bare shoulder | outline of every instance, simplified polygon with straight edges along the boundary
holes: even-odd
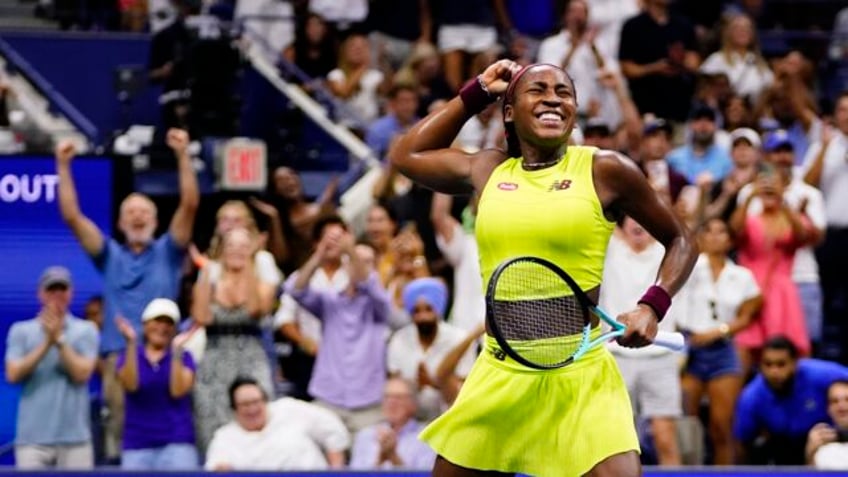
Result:
[[[506,152],[500,149],[484,149],[474,155],[472,163],[471,180],[476,191],[481,192],[495,168],[506,160],[507,156]]]
[[[593,158],[593,170],[596,176],[606,180],[627,180],[628,177],[634,176],[638,178],[642,178],[643,174],[634,160],[623,154],[616,151],[600,149],[595,152]]]
[[[593,157],[593,180],[597,194],[606,212],[616,217],[615,204],[624,196],[635,195],[630,192],[638,190],[643,186],[648,187],[644,175],[636,163],[625,155],[615,151],[607,150],[597,150]]]

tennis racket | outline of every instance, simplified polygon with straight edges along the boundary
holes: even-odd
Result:
[[[626,326],[599,309],[570,276],[558,266],[544,259],[533,257],[520,257],[507,260],[497,267],[488,283],[486,296],[487,318],[491,332],[503,351],[514,360],[526,366],[537,369],[553,369],[565,366],[577,360],[590,350],[625,333]],[[684,337],[679,333],[659,331],[653,344],[676,350],[684,348]],[[595,314],[612,328],[592,340],[591,314]]]

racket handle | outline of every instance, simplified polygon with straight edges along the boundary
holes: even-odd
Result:
[[[685,346],[685,340],[683,335],[677,332],[659,331],[654,339],[653,344],[669,349],[677,351],[682,350]]]

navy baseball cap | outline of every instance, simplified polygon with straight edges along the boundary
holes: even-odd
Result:
[[[643,135],[647,136],[652,134],[658,131],[664,131],[669,137],[673,135],[673,129],[671,125],[665,120],[661,118],[654,118],[645,122],[643,129]]]
[[[765,137],[763,144],[763,149],[767,152],[773,152],[779,149],[787,148],[794,151],[794,146],[789,135],[786,130],[781,129],[768,133]]]
[[[709,106],[705,104],[697,104],[690,112],[689,119],[692,120],[703,119],[707,119],[711,121],[716,121],[716,113],[714,109]]]

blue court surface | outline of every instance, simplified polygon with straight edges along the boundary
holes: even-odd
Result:
[[[0,476],[22,474],[31,477],[47,477],[56,475],[86,477],[133,477],[141,475],[155,475],[159,477],[171,476],[176,477],[202,476],[233,477],[266,477],[270,475],[286,477],[334,477],[357,476],[397,477],[430,477],[429,472],[356,472],[352,471],[342,472],[266,472],[213,473],[197,472],[161,472],[153,474],[148,472],[125,472],[117,470],[100,470],[89,472],[23,472],[8,468],[0,468]],[[821,472],[808,468],[772,467],[692,467],[677,469],[661,470],[657,468],[646,467],[644,471],[644,477],[704,477],[727,476],[754,477],[798,477],[814,475],[848,476],[848,471],[834,472]]]

